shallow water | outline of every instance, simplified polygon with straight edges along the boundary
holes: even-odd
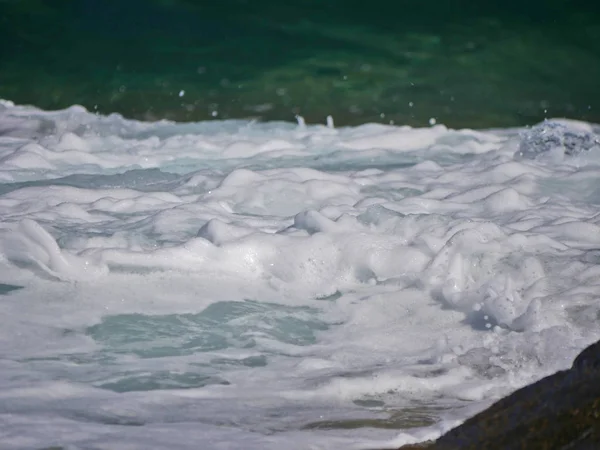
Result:
[[[600,192],[596,187],[600,169],[599,126],[580,122],[552,121],[531,129],[453,130],[440,125],[421,129],[370,124],[345,129],[278,122],[231,121],[184,124],[169,122],[147,123],[91,114],[79,106],[52,113],[4,102],[0,106],[0,432],[4,448],[199,448],[378,448],[432,438],[517,387],[569,365],[580,349],[599,337]]]

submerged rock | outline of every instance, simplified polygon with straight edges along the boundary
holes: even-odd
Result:
[[[442,436],[434,443],[401,447],[404,450],[422,448],[433,450],[475,449],[484,450],[536,449],[559,450],[585,450],[600,449],[600,340],[585,349],[578,355],[570,369],[558,372],[516,391]]]

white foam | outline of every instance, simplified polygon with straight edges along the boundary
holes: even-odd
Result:
[[[308,124],[299,116],[296,124],[232,121],[186,124],[168,122],[144,123],[90,114],[80,107],[50,113],[4,101],[0,110],[0,387],[0,430],[11,430],[7,449],[53,445],[110,448],[127,445],[148,448],[197,448],[198,439],[208,439],[209,447],[279,448],[283,443],[301,448],[382,448],[432,438],[513,389],[566,366],[583,346],[600,336],[597,330],[600,228],[597,182],[600,160],[595,152],[597,125],[555,120],[532,130],[450,130],[441,125],[418,129],[370,124],[346,128]],[[395,430],[304,427],[312,423],[387,418],[391,411],[429,410],[436,424],[415,429]],[[146,424],[115,431],[119,423]],[[544,136],[553,133],[550,148]]]

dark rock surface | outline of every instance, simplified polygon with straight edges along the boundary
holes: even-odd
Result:
[[[404,450],[420,448],[435,450],[474,449],[487,450],[498,449],[507,450],[516,449],[585,450],[600,449],[600,340],[583,350],[576,358],[570,369],[558,372],[516,391],[442,436],[436,442],[419,446],[403,446]]]

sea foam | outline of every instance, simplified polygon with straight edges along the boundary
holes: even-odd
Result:
[[[553,119],[528,129],[450,130],[441,125],[420,129],[372,124],[336,129],[332,118],[324,125],[230,121],[182,124],[165,121],[146,123],[92,114],[79,107],[49,112],[4,101],[0,105],[0,426],[5,449],[60,446],[107,448],[257,448],[379,448],[432,438],[516,388],[568,365],[583,346],[599,338],[600,213],[598,125]]]

